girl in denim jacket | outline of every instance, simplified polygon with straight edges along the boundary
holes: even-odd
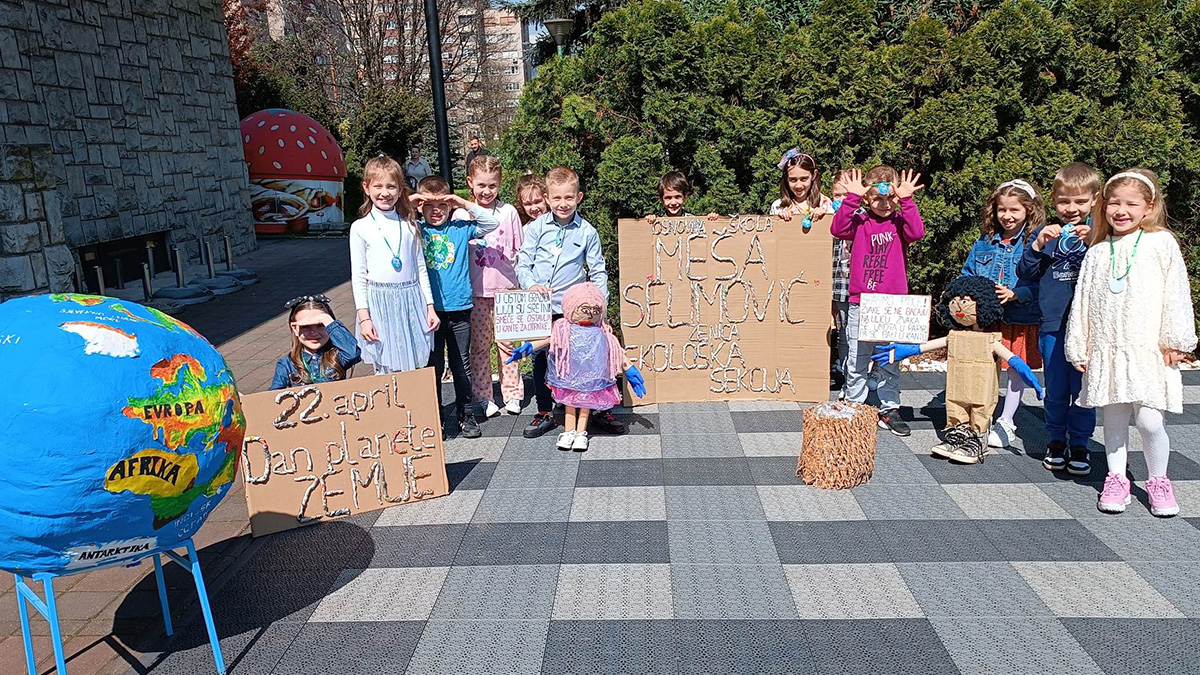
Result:
[[[1044,203],[1038,191],[1028,182],[1018,179],[1003,183],[993,191],[987,202],[980,237],[973,246],[962,268],[962,274],[987,277],[996,284],[996,294],[1005,308],[1000,329],[1003,345],[1035,369],[1042,367],[1042,359],[1037,347],[1038,327],[1040,320],[1036,285],[1018,282],[1016,270],[1031,233],[1045,225],[1046,215]],[[1002,412],[989,434],[988,445],[997,448],[1008,447],[1015,436],[1014,417],[1019,407],[1025,384],[1020,378],[1009,377]]]

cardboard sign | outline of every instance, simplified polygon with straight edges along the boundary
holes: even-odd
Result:
[[[495,340],[500,341],[527,340],[550,337],[552,312],[550,299],[540,293],[532,291],[511,291],[496,293],[494,297],[495,319]]]
[[[247,422],[243,470],[252,534],[256,537],[311,523],[442,496],[449,492],[432,367],[415,371],[361,378],[248,395],[241,398]]]
[[[931,305],[931,297],[922,295],[896,295],[869,293],[862,293],[860,299],[858,337],[860,341],[912,343],[919,344],[928,340]]]
[[[661,218],[652,225],[643,220],[620,220],[619,229],[621,330],[628,358],[640,369],[646,381],[647,395],[641,399],[625,397],[635,404],[720,400],[752,400],[824,401],[828,398],[829,331],[831,326],[832,256],[831,215],[818,219],[806,232],[798,218],[788,222],[772,216],[746,216],[710,221],[703,217]]]

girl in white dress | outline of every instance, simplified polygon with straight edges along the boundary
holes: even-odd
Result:
[[[1070,314],[1065,345],[1066,359],[1084,373],[1079,405],[1102,409],[1108,473],[1097,507],[1101,512],[1121,513],[1132,500],[1126,470],[1130,422],[1137,424],[1149,472],[1145,485],[1153,515],[1167,517],[1179,513],[1170,480],[1166,476],[1170,447],[1162,413],[1182,413],[1182,379],[1177,366],[1198,346],[1187,269],[1178,244],[1167,225],[1167,212],[1156,174],[1146,169],[1131,169],[1114,175],[1104,186],[1093,212],[1093,227]]]
[[[367,198],[359,212],[360,218],[352,224],[349,235],[353,294],[357,311],[358,335],[364,362],[373,364],[376,374],[413,370],[427,366],[433,343],[433,334],[440,322],[434,309],[420,231],[410,216],[408,196],[399,164],[391,158],[381,155],[367,161],[364,167],[362,189]]]

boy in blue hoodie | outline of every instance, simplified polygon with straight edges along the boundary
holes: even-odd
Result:
[[[417,192],[409,198],[422,214],[421,232],[427,269],[436,313],[441,322],[436,331],[429,365],[435,368],[440,413],[442,404],[441,381],[448,357],[452,372],[459,429],[465,438],[477,438],[483,435],[478,423],[482,413],[472,395],[469,350],[470,340],[470,316],[473,305],[473,295],[469,272],[470,263],[469,242],[483,236],[497,227],[498,223],[492,212],[455,195],[441,176],[428,176],[420,181]],[[443,420],[443,437],[450,431]]]
[[[1044,406],[1046,426],[1050,439],[1043,464],[1046,469],[1054,471],[1065,469],[1072,475],[1084,476],[1090,473],[1087,444],[1096,426],[1095,410],[1079,406],[1076,402],[1083,376],[1066,361],[1063,347],[1070,308],[1083,259],[1087,251],[1086,240],[1090,230],[1090,214],[1100,187],[1100,177],[1096,171],[1084,163],[1075,162],[1057,171],[1052,188],[1052,197],[1058,219],[1035,232],[1032,244],[1026,247],[1017,269],[1018,276],[1024,283],[1038,283],[1041,320],[1039,328],[1039,346],[1044,362],[1045,394]]]

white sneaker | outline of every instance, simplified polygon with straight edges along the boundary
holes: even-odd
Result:
[[[511,415],[519,415],[522,411],[521,400],[511,400],[505,403],[504,409]]]
[[[487,403],[485,413],[485,417],[490,418],[496,416],[500,413],[500,408],[496,405],[494,401],[489,400]]]
[[[576,432],[572,431],[565,431],[559,434],[556,444],[556,447],[561,450],[571,450],[575,442]]]
[[[582,432],[576,432],[574,438],[572,445],[572,450],[576,452],[584,452],[588,450],[589,444],[588,432],[584,431]]]
[[[1015,429],[1015,424],[1008,420],[1002,418],[997,420],[989,432],[988,439],[988,446],[994,448],[1008,448],[1011,444],[1012,440],[1016,438]]]

